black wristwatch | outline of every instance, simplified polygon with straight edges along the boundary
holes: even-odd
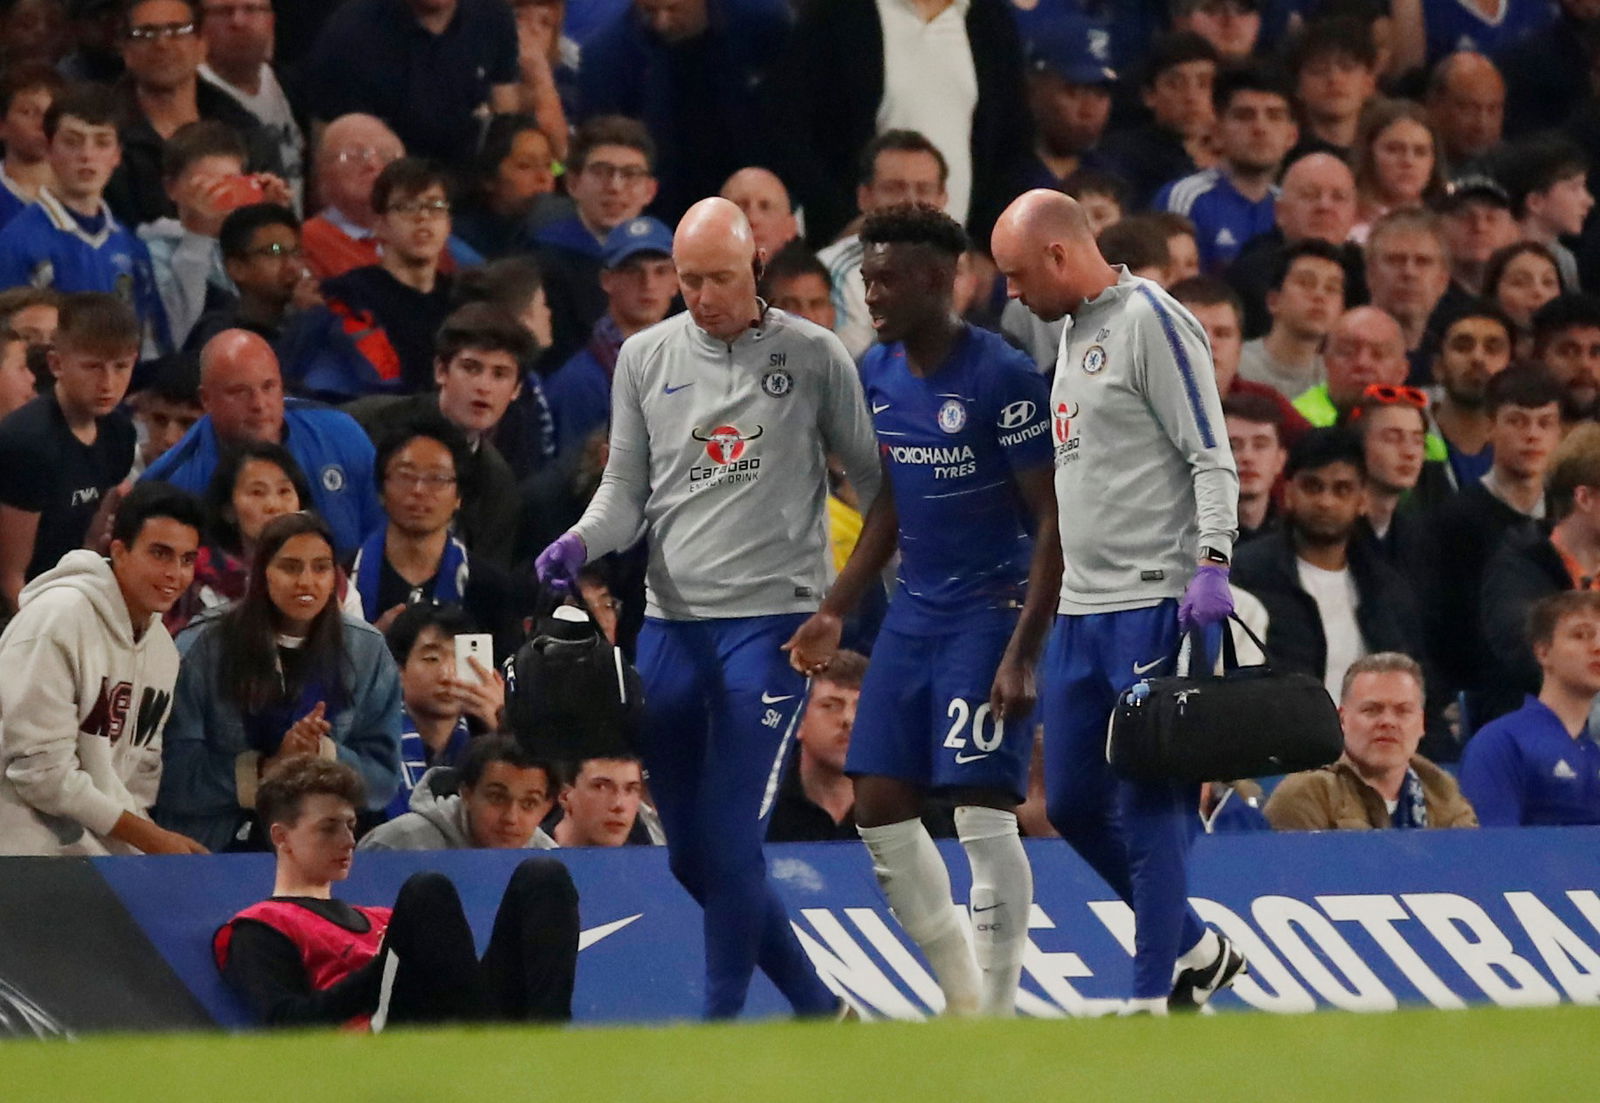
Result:
[[[1214,548],[1202,545],[1199,549],[1199,558],[1204,561],[1226,567],[1230,565],[1230,559],[1226,554]]]

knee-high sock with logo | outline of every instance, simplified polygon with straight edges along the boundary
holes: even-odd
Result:
[[[961,806],[954,811],[958,837],[967,854],[972,874],[971,906],[976,957],[982,976],[981,1012],[987,1016],[1013,1017],[1023,956],[1025,952],[1033,892],[1031,868],[1021,842],[1015,813],[985,807]]]
[[[875,875],[898,921],[925,955],[944,994],[948,1015],[972,1015],[979,1009],[980,979],[976,962],[953,905],[948,871],[934,842],[919,819],[877,827],[857,828],[872,855]]]

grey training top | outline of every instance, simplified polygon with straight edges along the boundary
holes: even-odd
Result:
[[[1079,308],[1063,335],[1051,396],[1056,471],[1055,480],[1065,567],[1058,611],[1062,613],[1091,614],[1138,608],[1181,595],[1194,571],[1200,545],[1230,555],[1236,534],[1239,482],[1226,433],[1207,338],[1197,319],[1158,285],[1118,267],[1119,281]]]
[[[881,475],[874,432],[855,365],[834,333],[770,307],[759,322],[730,344],[707,335],[685,311],[631,337],[622,346],[613,379],[610,454],[600,487],[575,529],[593,558],[631,545],[644,525],[650,540],[646,613],[670,621],[729,618],[815,611],[826,583],[826,454],[838,455],[865,505],[877,492]]]

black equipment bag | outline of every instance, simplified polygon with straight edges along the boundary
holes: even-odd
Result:
[[[1132,780],[1195,783],[1276,775],[1321,767],[1335,761],[1343,751],[1343,734],[1337,711],[1321,680],[1302,673],[1275,673],[1269,665],[1240,667],[1230,630],[1223,625],[1223,675],[1192,676],[1188,673],[1142,680],[1120,694],[1108,728],[1107,759],[1119,775]],[[1266,655],[1266,647],[1240,619],[1231,617]],[[1198,637],[1189,642],[1191,655],[1204,652]]]
[[[538,622],[533,636],[503,665],[507,684],[506,726],[522,745],[541,757],[570,762],[589,758],[635,756],[637,732],[642,706],[642,687],[637,671],[603,636],[586,613],[572,606],[559,606]]]

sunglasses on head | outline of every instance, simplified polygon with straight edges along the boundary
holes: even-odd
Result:
[[[1425,412],[1430,406],[1427,394],[1418,388],[1402,385],[1380,384],[1370,384],[1363,390],[1360,401],[1350,415],[1350,422],[1358,421],[1366,409],[1376,406],[1399,405],[1409,406]]]

